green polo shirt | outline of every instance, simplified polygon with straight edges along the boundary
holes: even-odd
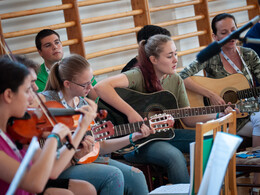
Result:
[[[37,85],[39,89],[38,90],[37,92],[42,92],[45,88],[48,78],[48,74],[45,67],[45,66],[44,62],[42,65],[41,63],[40,69],[37,75],[36,85]]]
[[[42,65],[41,63],[40,69],[37,75],[36,85],[37,85],[39,89],[38,89],[37,93],[38,91],[38,93],[44,91],[48,78],[48,74],[45,67],[45,66],[44,62]],[[93,75],[93,78],[90,80],[93,81],[92,86],[94,86],[97,82],[94,77]]]

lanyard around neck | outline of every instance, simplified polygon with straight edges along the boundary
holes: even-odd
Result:
[[[46,71],[49,76],[50,70],[45,64],[44,66]]]
[[[222,49],[221,52],[221,53],[223,56],[227,61],[234,69],[234,71],[235,69],[237,73],[243,74],[242,72],[234,63],[223,51]],[[251,74],[244,60],[241,56],[240,53],[237,48],[236,49],[243,64],[243,65],[247,72],[250,78],[250,82],[251,86],[254,86],[253,81],[252,75]]]
[[[6,142],[14,152],[19,159],[22,160],[23,158],[19,150],[16,145],[11,141],[13,140],[9,140],[11,139],[0,129],[0,135]]]
[[[67,103],[64,97],[62,92],[60,90],[58,93],[59,99],[60,97],[61,102],[65,108],[71,108]],[[75,98],[73,98],[73,102],[75,107],[76,110],[78,107],[76,104]]]

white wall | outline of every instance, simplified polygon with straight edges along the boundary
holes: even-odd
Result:
[[[4,33],[42,26],[55,24],[64,22],[63,14],[60,10],[59,12],[51,12],[49,13],[23,17],[15,19],[7,19],[2,21],[2,25]],[[82,19],[92,17],[99,16],[121,12],[130,11],[131,9],[131,4],[130,0],[123,0],[115,2],[99,5],[89,6],[80,8],[80,15]],[[131,17],[121,19],[118,19],[90,24],[83,25],[82,27],[84,36],[89,36],[106,32],[135,27]],[[17,11],[62,4],[60,0],[48,0],[44,1],[40,0],[11,0],[7,1],[0,1],[0,14]],[[131,34],[108,38],[96,41],[93,41],[85,43],[86,51],[88,53],[92,53],[96,51],[108,49],[136,43],[135,33],[131,33]],[[96,58],[88,60],[95,71],[103,68],[126,63],[137,54],[137,50],[132,50],[130,51],[122,52],[118,54],[114,54]],[[152,13],[151,15],[152,23],[158,23],[166,21],[170,19],[176,19],[184,17],[194,16],[193,6],[175,9]],[[246,5],[246,0],[218,0],[209,3],[209,11],[211,12]],[[34,46],[34,42],[35,34],[17,38],[7,39],[8,44],[12,50]],[[165,27],[174,35],[196,31],[195,21],[187,23]],[[176,41],[177,48],[180,51],[193,48],[198,46],[198,38],[189,38],[184,40]],[[162,5],[166,5],[172,3],[184,2],[186,0],[165,0],[161,1],[157,0],[150,0],[149,2],[150,8]],[[193,60],[195,59],[196,54],[192,54],[179,58],[179,67],[186,66]],[[234,13],[238,23],[243,22],[248,20],[247,13],[245,12]],[[28,54],[26,55],[39,63],[43,63],[37,52],[32,54]],[[61,36],[61,40],[67,40],[66,31],[64,30],[56,30]],[[117,74],[119,71],[108,74],[97,76],[97,81],[110,75]],[[69,54],[68,47],[64,47],[65,55]]]

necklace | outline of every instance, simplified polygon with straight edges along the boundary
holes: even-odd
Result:
[[[64,97],[63,93],[60,91],[59,90],[58,94],[61,101],[61,102],[65,108],[71,108],[71,106],[69,106]],[[73,103],[76,110],[78,107],[76,103],[75,96],[73,99]]]
[[[227,61],[234,69],[237,73],[243,74],[243,73],[235,64],[223,51],[222,49],[221,52],[221,53],[223,56]],[[248,74],[250,78],[249,84],[250,82],[251,86],[254,86],[252,76],[244,60],[241,56],[240,53],[236,47],[236,51],[237,51],[240,58],[242,62],[244,67]]]

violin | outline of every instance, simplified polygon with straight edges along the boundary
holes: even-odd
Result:
[[[29,144],[33,136],[41,137],[43,132],[47,131],[48,132],[52,132],[53,126],[50,121],[40,108],[28,108],[26,114],[21,118],[10,118],[7,128],[7,132],[13,137],[15,141],[17,141],[22,144]],[[68,109],[64,107],[61,103],[54,101],[49,101],[45,103],[45,105],[50,113],[55,119],[57,123],[62,123],[68,126],[72,131],[77,127],[79,119],[81,113],[72,109]],[[101,110],[96,116],[101,119],[106,118],[107,114],[107,110]]]
[[[26,113],[25,114],[22,118],[11,118],[9,121],[7,128],[7,132],[13,137],[15,141],[19,141],[19,143],[24,144],[29,144],[33,136],[38,136],[36,137],[40,138],[43,132],[46,131],[51,132],[53,128],[53,124],[51,124],[51,122],[40,108],[28,108]],[[73,128],[75,123],[77,123],[73,121],[77,119],[72,115],[77,115],[81,114],[81,113],[72,109],[65,109],[63,105],[58,102],[54,101],[49,101],[45,103],[45,104],[50,113],[54,116],[57,123],[62,123],[66,125],[71,129]]]

